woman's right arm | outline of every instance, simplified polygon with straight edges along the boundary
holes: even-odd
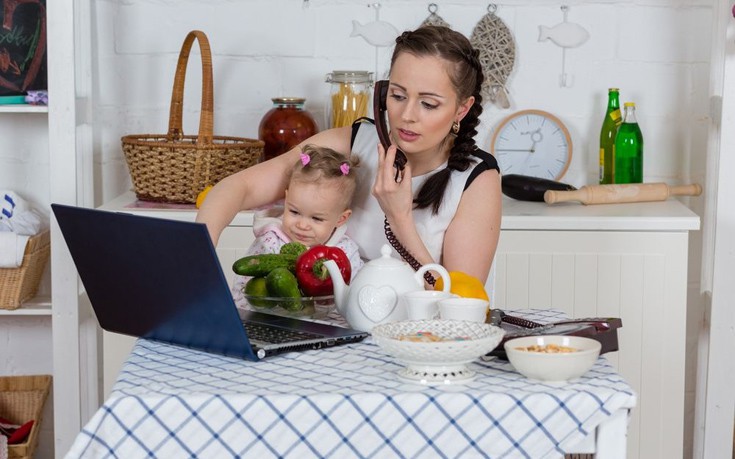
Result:
[[[210,190],[197,214],[196,221],[206,224],[213,243],[216,246],[221,233],[231,222],[239,211],[257,207],[275,202],[283,198],[287,183],[287,174],[297,160],[304,145],[311,144],[330,148],[343,153],[348,153],[351,133],[351,127],[345,127],[323,131],[311,137],[287,152],[269,160],[243,170],[227,177],[219,182]]]

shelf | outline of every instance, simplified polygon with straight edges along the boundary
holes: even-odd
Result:
[[[0,316],[50,316],[52,313],[50,297],[36,297],[21,305],[20,308],[13,310],[0,309]]]
[[[9,104],[7,105],[0,105],[0,113],[48,113],[48,106],[35,105],[25,104]]]

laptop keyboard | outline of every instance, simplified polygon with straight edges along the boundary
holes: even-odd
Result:
[[[300,332],[266,325],[257,323],[244,322],[249,339],[263,342],[276,344],[307,340],[322,339],[324,336],[311,333]]]

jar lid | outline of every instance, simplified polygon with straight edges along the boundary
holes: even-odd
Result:
[[[304,104],[306,99],[305,98],[291,97],[277,97],[271,99],[274,104]]]
[[[347,83],[372,83],[373,79],[373,72],[365,71],[339,70],[335,70],[326,75],[326,82]]]

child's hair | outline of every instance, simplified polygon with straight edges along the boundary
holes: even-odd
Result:
[[[344,198],[345,209],[349,208],[357,185],[357,174],[356,169],[359,165],[359,158],[354,155],[345,156],[329,148],[312,145],[305,145],[299,158],[292,169],[289,179],[289,184],[295,181],[302,182],[319,182],[323,180],[333,181],[336,185]]]

